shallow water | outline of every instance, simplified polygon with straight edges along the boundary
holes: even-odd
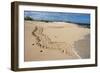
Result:
[[[85,59],[86,58],[90,58],[90,34],[87,35],[83,38],[85,39],[80,40],[75,42],[74,45],[76,51],[81,57],[81,58]]]

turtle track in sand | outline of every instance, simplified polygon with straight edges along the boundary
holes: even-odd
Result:
[[[37,45],[43,48],[49,48],[54,49],[52,48],[56,49],[59,49],[67,47],[66,46],[65,42],[52,42],[51,40],[47,35],[43,34],[43,27],[37,26],[35,26],[35,28],[32,33],[34,37],[35,37],[37,41],[36,42]]]
[[[51,41],[51,40],[48,36],[43,33],[43,27],[39,26],[35,26],[35,28],[32,32],[32,34],[36,39],[36,43],[33,44],[35,44],[41,48],[46,49],[56,49],[60,50],[64,53],[71,55],[72,55],[71,52],[73,51],[75,55],[77,55],[80,59],[81,57],[75,52],[76,51],[72,49],[73,46],[72,45],[68,45],[64,42],[57,42]]]

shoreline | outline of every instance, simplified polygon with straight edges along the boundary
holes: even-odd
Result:
[[[78,41],[76,41],[76,43],[74,45],[75,49],[80,56],[84,59],[90,58],[90,34],[89,34],[84,37],[85,38]],[[85,53],[84,54],[84,52],[85,52]]]

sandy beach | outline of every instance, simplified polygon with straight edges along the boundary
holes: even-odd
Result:
[[[71,23],[61,22],[49,22],[33,21],[25,21],[24,30],[25,30],[24,32],[25,38],[24,36],[25,41],[24,45],[25,44],[24,48],[25,46],[24,61],[36,61],[53,60],[58,60],[69,59],[67,60],[74,59],[79,59],[90,58],[90,29],[88,28],[80,27],[79,25]]]

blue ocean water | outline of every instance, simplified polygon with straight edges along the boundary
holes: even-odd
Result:
[[[35,20],[40,20],[53,21],[65,22],[78,23],[82,24],[80,23],[84,24],[88,24],[89,26],[90,22],[90,14],[85,13],[87,14],[83,13],[75,13],[61,12],[53,12],[39,11],[24,11],[24,17],[29,16]]]

